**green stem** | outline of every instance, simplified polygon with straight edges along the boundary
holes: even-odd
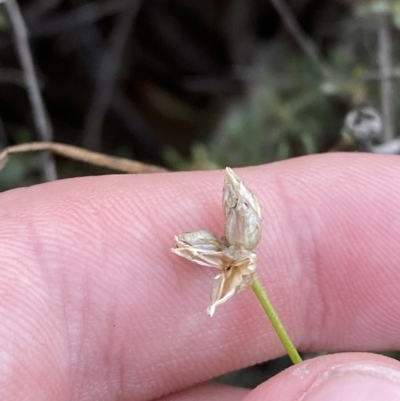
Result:
[[[272,325],[288,354],[293,363],[294,364],[302,362],[302,360],[298,352],[281,322],[275,310],[257,277],[255,277],[253,283],[252,288],[259,301],[270,321]]]

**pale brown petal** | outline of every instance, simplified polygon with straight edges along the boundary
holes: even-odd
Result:
[[[221,269],[222,262],[221,261],[222,254],[219,250],[218,252],[212,251],[200,251],[189,247],[187,248],[172,248],[171,251],[177,255],[185,258],[193,262],[203,266],[216,268]]]
[[[232,280],[224,274],[221,273],[215,277],[213,282],[211,294],[211,304],[207,310],[207,314],[212,317],[214,315],[216,308],[220,305],[224,303],[229,299],[235,294],[235,288],[230,286]]]
[[[243,250],[243,255],[241,256],[239,250],[232,248],[223,251],[223,253],[228,253],[228,255],[224,255],[226,261],[230,260],[231,264],[225,264],[223,269],[220,274],[217,275],[214,280],[211,293],[211,304],[207,311],[207,312],[211,317],[213,315],[217,307],[224,303],[229,299],[237,292],[247,289],[252,285],[254,277],[254,271],[256,267],[257,259],[256,254]],[[233,255],[238,256],[240,260],[233,260],[229,258]]]
[[[248,250],[254,251],[257,247],[261,238],[261,211],[259,203],[257,199],[254,195],[233,172],[230,168],[226,168],[225,181],[223,191],[223,210],[226,217],[225,230],[225,237],[231,246],[243,247]]]

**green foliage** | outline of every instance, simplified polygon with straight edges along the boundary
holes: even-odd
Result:
[[[327,119],[332,119],[330,107],[327,96],[322,95],[318,85],[310,90],[303,87],[277,88],[276,80],[264,78],[259,86],[250,94],[248,99],[235,107],[221,124],[219,133],[211,148],[212,156],[222,165],[249,165],[284,159],[297,155],[315,153],[318,149],[318,143],[321,135],[326,135],[321,129],[318,116]]]
[[[354,12],[356,16],[361,17],[367,16],[372,14],[376,14],[385,13],[391,12],[392,8],[395,3],[396,2],[385,0],[375,0],[377,1],[366,2],[368,3],[356,5],[354,8]]]
[[[39,154],[14,154],[9,157],[3,169],[0,170],[0,192],[17,187],[30,185],[41,182],[41,165],[39,157]],[[17,130],[15,137],[17,143],[29,142],[30,134],[26,129],[21,128]],[[0,146],[0,152],[2,149]]]
[[[214,164],[221,166],[246,166],[276,161],[303,155],[327,151],[341,140],[341,131],[345,114],[355,106],[367,103],[373,105],[379,104],[379,82],[366,79],[368,73],[373,71],[372,61],[368,57],[372,49],[376,55],[375,45],[368,42],[368,48],[364,48],[366,40],[370,38],[371,32],[363,32],[361,28],[351,26],[352,35],[339,40],[329,48],[324,60],[336,77],[330,81],[323,80],[315,66],[303,52],[289,54],[279,66],[272,67],[267,61],[262,74],[253,77],[246,97],[232,105],[220,122],[212,139],[202,145],[196,144],[189,159],[183,159],[177,152],[169,151],[167,158],[170,166],[174,169],[208,168]]]
[[[4,9],[1,9],[0,12],[0,31],[7,31],[9,28],[9,24],[8,19],[4,11]]]
[[[349,85],[343,85],[338,82],[323,82],[306,56],[300,55],[292,58],[281,71],[265,69],[263,75],[253,83],[247,97],[233,107],[221,122],[216,137],[208,146],[212,159],[221,165],[242,166],[271,162],[301,155],[316,153],[325,150],[338,139],[342,122],[340,104],[349,100]],[[331,68],[339,73],[343,70],[350,71],[351,60],[350,53],[337,48],[329,59]]]
[[[15,154],[10,157],[5,167],[1,170],[0,177],[0,192],[20,186],[28,186],[40,182],[40,162],[38,154]]]
[[[165,149],[164,153],[164,157],[169,168],[176,170],[186,171],[191,170],[208,170],[217,169],[221,167],[214,161],[213,161],[209,152],[205,145],[201,143],[194,143],[191,148],[190,156],[187,158],[183,156],[177,151],[173,148],[169,147]]]

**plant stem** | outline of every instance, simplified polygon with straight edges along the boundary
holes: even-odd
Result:
[[[260,303],[265,312],[269,319],[272,325],[288,354],[293,363],[294,364],[302,362],[302,360],[297,350],[291,340],[283,325],[280,320],[275,310],[256,275],[252,287],[252,288]]]

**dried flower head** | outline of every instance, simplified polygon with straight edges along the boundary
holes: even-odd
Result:
[[[234,173],[230,168],[226,168],[226,172],[225,181],[223,189],[223,201],[222,205],[226,220],[225,227],[225,235],[228,242],[231,246],[243,247],[248,250],[253,251],[256,249],[261,238],[261,211],[259,203],[257,199],[253,194]]]
[[[211,304],[207,311],[210,316],[214,314],[216,307],[224,303],[237,292],[248,288],[252,285],[257,262],[256,250],[261,238],[261,210],[258,200],[254,195],[235,174],[230,168],[226,168],[222,207],[226,219],[225,226],[225,236],[220,238],[205,230],[185,233],[175,236],[176,248],[172,248],[172,252],[200,265],[216,268],[220,271],[214,279],[211,294]]]

